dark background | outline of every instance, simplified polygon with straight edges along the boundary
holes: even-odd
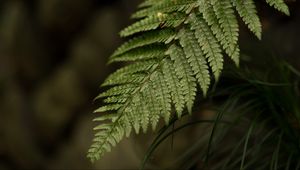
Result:
[[[91,112],[100,104],[93,102],[93,98],[100,92],[99,86],[105,77],[118,66],[106,66],[107,58],[121,42],[117,32],[130,23],[129,16],[135,10],[138,0],[26,0],[0,0],[0,170],[21,169],[113,169],[137,168],[143,155],[145,147],[132,139],[126,139],[116,148],[101,160],[92,165],[86,157],[86,153],[93,137],[92,127],[94,126],[92,120],[95,115]],[[258,62],[260,57],[264,57],[264,54],[280,56],[290,61],[295,67],[300,68],[300,59],[299,55],[300,43],[300,2],[288,1],[291,11],[291,16],[287,17],[260,2],[257,4],[263,25],[263,41],[257,41],[242,24],[240,40],[242,52],[253,56],[253,62]],[[165,158],[161,157],[162,163]],[[178,140],[187,140],[183,138]]]

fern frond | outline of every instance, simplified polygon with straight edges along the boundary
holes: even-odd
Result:
[[[123,84],[125,85],[121,85],[112,87],[108,90],[102,93],[95,98],[97,99],[107,97],[120,95],[123,94],[130,94],[136,87],[136,85],[130,84]]]
[[[166,80],[165,80],[163,75],[161,72],[157,72],[155,76],[152,77],[153,88],[156,89],[156,100],[158,100],[161,111],[160,112],[161,117],[163,117],[167,125],[169,123],[171,112],[171,99],[170,90],[168,87]]]
[[[147,87],[148,88],[145,88],[143,92],[144,96],[148,96],[147,99],[146,106],[145,104],[147,111],[148,109],[151,115],[149,118],[149,123],[151,123],[153,132],[155,130],[160,118],[161,118],[160,112],[160,108],[158,100],[156,98],[156,92],[154,88],[153,84],[150,83]]]
[[[140,109],[141,113],[140,117],[141,121],[140,119],[141,122],[140,122],[142,126],[143,132],[146,133],[149,125],[150,123],[150,117],[152,117],[151,113],[147,106],[149,101],[148,96],[145,92],[142,92],[142,93],[139,99],[140,101]],[[157,122],[159,120],[158,118]],[[143,100],[146,99],[148,100]]]
[[[163,43],[171,41],[174,37],[175,35],[175,31],[171,29],[162,29],[164,30],[159,30],[148,32],[138,37],[136,37],[130,40],[119,47],[112,56],[116,56],[124,53],[132,49],[155,43],[159,43],[159,42]]]
[[[119,84],[116,82],[121,81],[118,79],[124,79],[124,77],[134,75],[136,75],[136,73],[141,73],[149,71],[152,67],[153,65],[157,64],[155,60],[149,60],[147,61],[137,62],[124,67],[118,70],[112,74],[106,79],[102,85],[102,86],[106,86],[110,85]]]
[[[255,34],[258,39],[262,39],[261,38],[262,27],[259,19],[257,14],[256,7],[253,0],[232,0],[233,5],[235,6],[237,11],[242,19],[247,25],[250,30]]]
[[[220,46],[204,19],[200,16],[197,17],[195,14],[191,14],[189,20],[188,20],[191,25],[191,29],[195,31],[195,36],[197,39],[201,48],[205,55],[211,67],[217,81],[219,77],[223,68],[223,60],[222,51]]]
[[[160,13],[163,14],[163,13],[180,12],[189,13],[190,10],[198,6],[197,0],[175,0],[177,1],[171,0],[167,0],[163,1],[160,1],[155,4],[151,5],[153,6],[149,8],[142,9],[138,11],[132,15],[132,18],[142,18],[147,16],[156,15]]]
[[[160,27],[160,28],[169,27],[176,27],[181,24],[184,20],[185,19],[185,15],[181,13],[171,14],[166,14],[158,13],[158,14],[150,16],[142,20],[135,23],[121,31],[120,34],[122,37],[126,37],[137,33],[145,31],[154,30]]]
[[[156,14],[159,16],[164,16],[162,17],[164,21],[161,25],[162,28],[167,27],[172,27],[176,28],[177,27],[181,25],[179,24],[182,24],[186,18],[186,14],[181,12],[175,12],[177,13],[165,14]]]
[[[122,77],[115,77],[114,79],[110,79],[105,82],[106,83],[101,86],[107,86],[120,85],[129,83],[136,84],[140,82],[144,79],[145,75],[144,73],[135,73],[137,74],[132,74],[126,75],[128,74],[123,74]]]
[[[204,96],[205,96],[208,90],[210,83],[210,77],[208,68],[207,63],[204,57],[204,55],[195,37],[194,33],[190,30],[184,28],[180,30],[179,35],[180,43],[184,50],[184,52],[188,61],[199,84],[203,92]]]
[[[111,105],[106,105],[101,107],[94,111],[95,112],[101,112],[114,111],[119,109],[122,105],[120,104],[109,104]]]
[[[230,0],[221,0],[223,1],[215,0],[210,0],[213,7],[215,13],[218,19],[219,24],[223,31],[225,38],[227,42],[228,43],[224,44],[224,48],[226,52],[233,61],[238,65],[239,61],[239,53],[236,52],[240,51],[237,49],[239,48],[237,43],[238,39],[238,30],[239,32],[237,20],[232,7]]]
[[[290,14],[288,6],[285,4],[284,0],[266,0],[266,1],[269,5],[273,7],[279,11],[284,13],[285,14],[289,16]]]
[[[137,85],[133,85],[130,83],[123,85],[114,86],[105,92],[99,95],[99,97],[107,97],[114,96],[116,97],[122,94],[128,94],[126,102],[124,104],[118,105],[117,104],[118,108],[116,116],[113,121],[107,124],[101,124],[93,129],[99,131],[96,136],[93,143],[88,152],[88,157],[93,161],[99,159],[105,152],[109,152],[113,146],[121,140],[125,133],[127,137],[131,132],[132,126],[138,134],[141,124],[140,117],[136,115],[138,115],[141,113],[139,109],[141,105],[139,99],[144,86],[148,83],[153,83],[149,80],[158,70],[154,70],[146,75],[142,81]],[[115,110],[115,106],[110,110],[111,104],[109,104],[100,108],[100,111]],[[164,93],[161,94],[164,95]]]
[[[146,0],[143,2],[139,5],[138,4],[138,8],[143,8],[151,6],[155,4],[161,0]]]
[[[108,89],[97,96],[96,99],[103,99],[103,105],[94,112],[106,112],[93,120],[101,123],[95,128],[97,132],[88,153],[88,157],[93,161],[100,158],[121,140],[125,136],[129,136],[133,129],[138,134],[141,130],[145,133],[150,125],[154,131],[161,118],[168,124],[173,111],[180,117],[185,109],[191,114],[194,103],[198,84],[204,96],[207,94],[211,81],[211,72],[217,81],[223,69],[223,50],[238,66],[239,60],[238,31],[238,22],[233,8],[235,8],[243,20],[257,37],[261,37],[261,25],[257,16],[253,0],[145,0],[140,6],[139,11],[132,16],[136,18],[142,18],[120,32],[121,37],[131,37],[129,41],[120,46],[110,58],[109,62],[129,62],[130,64],[118,70],[107,78],[101,86]],[[266,0],[270,5],[287,14],[289,10],[282,0]]]
[[[229,32],[227,31],[231,29],[224,29],[224,25],[223,27],[222,24],[224,19],[220,20],[220,17],[222,17],[222,11],[218,12],[219,11],[215,12],[214,5],[214,3],[220,3],[218,2],[213,2],[213,0],[198,0],[199,4],[199,11],[203,16],[204,20],[207,22],[216,38],[221,45],[224,50],[225,50],[226,54],[230,56],[236,64],[237,66],[239,62],[238,60],[239,56],[239,50],[238,46],[233,37],[237,36],[238,35],[233,35]]]
[[[158,15],[152,15],[154,16],[150,16],[129,26],[120,32],[121,37],[124,37],[129,36],[136,33],[144,31],[154,30],[158,28],[162,22],[162,17],[156,16]]]
[[[104,103],[108,104],[112,104],[116,103],[123,104],[126,102],[128,95],[124,94],[123,95],[113,96],[108,97],[103,100]]]
[[[184,94],[180,84],[180,80],[175,71],[174,63],[168,59],[166,59],[163,66],[163,70],[164,78],[168,86],[168,89],[170,89],[170,92],[173,103],[174,103],[178,118],[179,117],[181,117],[184,107]]]
[[[175,72],[178,77],[180,80],[180,86],[182,90],[184,97],[183,101],[185,103],[189,113],[193,112],[192,111],[192,107],[195,99],[196,93],[196,80],[193,75],[194,75],[192,70],[191,67],[187,61],[184,53],[182,48],[175,44],[171,46],[170,47],[166,53],[168,56],[169,54],[171,58],[174,62]]]
[[[138,94],[133,96],[131,107],[127,107],[129,108],[127,111],[128,115],[130,115],[130,119],[136,133],[136,134],[140,134],[139,133],[141,126],[141,119],[146,119],[144,118],[148,116],[142,115],[144,113],[141,111],[142,105],[140,98],[141,94]],[[145,123],[148,124],[148,122]]]
[[[124,121],[123,119],[119,120],[116,123],[112,124],[102,124],[99,126],[93,129],[99,131],[95,136],[93,143],[88,151],[88,153],[87,157],[91,159],[92,162],[99,159],[105,152],[109,152],[111,151],[111,147],[115,146],[123,137],[124,136],[124,132],[125,126],[122,126],[122,123],[126,124],[127,121]],[[127,128],[131,126],[127,124]]]
[[[93,121],[97,122],[98,121],[103,121],[110,120],[114,122],[116,120],[117,116],[117,114],[109,113],[111,114],[106,114],[101,116],[101,117],[94,118]],[[98,134],[97,132],[95,136],[98,136]],[[96,114],[96,111],[95,112]]]
[[[116,62],[127,61],[125,62],[132,61],[138,61],[152,59],[159,58],[163,56],[164,56],[164,52],[166,51],[166,46],[163,44],[152,44],[154,45],[149,45],[134,49],[124,53],[120,55],[114,55],[110,57],[109,63]]]
[[[227,43],[226,36],[225,38],[224,33],[220,25],[217,17],[214,11],[212,4],[207,0],[198,0],[199,4],[199,11],[203,16],[203,17],[208,24],[210,26],[213,33],[216,37],[216,38],[224,48],[228,46]]]

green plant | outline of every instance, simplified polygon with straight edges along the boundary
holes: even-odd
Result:
[[[203,168],[204,169],[300,169],[300,146],[299,148],[300,139],[299,127],[300,123],[300,104],[299,91],[300,73],[294,69],[291,65],[279,58],[275,58],[265,63],[269,63],[269,67],[261,69],[257,66],[253,68],[249,69],[245,66],[240,69],[233,68],[225,70],[224,75],[222,80],[216,88],[210,95],[215,103],[212,109],[216,114],[213,119],[192,121],[172,129],[171,128],[178,119],[175,117],[169,125],[164,126],[151,145],[144,159],[143,166],[146,166],[149,158],[158,146],[169,137],[175,134],[179,131],[188,127],[206,124],[210,124],[211,128],[201,134],[196,142],[192,143],[179,155],[177,160],[171,163],[179,169]],[[267,55],[261,62],[266,61]],[[277,73],[275,77],[272,73]]]
[[[122,37],[132,37],[128,41],[118,48],[110,58],[110,62],[129,62],[130,64],[118,70],[107,78],[101,87],[109,87],[106,91],[100,94],[96,99],[103,98],[104,105],[94,112],[106,112],[94,120],[101,124],[94,128],[96,132],[94,142],[88,152],[88,157],[93,161],[99,159],[125,136],[129,136],[133,128],[137,134],[141,129],[146,132],[150,124],[155,129],[160,119],[163,118],[168,125],[174,111],[180,119],[185,109],[190,115],[197,93],[198,84],[205,97],[210,87],[211,80],[218,81],[223,69],[224,54],[228,56],[239,66],[239,54],[238,37],[239,31],[237,18],[235,14],[235,10],[253,33],[260,39],[261,35],[261,24],[257,15],[254,0],[146,0],[140,6],[140,10],[132,16],[140,20],[120,32]],[[265,0],[270,5],[289,16],[289,10],[283,0]]]

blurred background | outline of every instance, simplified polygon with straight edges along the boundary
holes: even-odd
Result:
[[[21,169],[135,169],[139,167],[141,160],[151,138],[151,135],[142,135],[125,140],[102,159],[92,165],[86,157],[86,153],[93,137],[93,110],[100,105],[92,100],[100,91],[99,86],[108,74],[116,69],[118,65],[106,66],[107,58],[122,41],[118,36],[118,32],[132,21],[129,20],[130,14],[134,11],[140,0],[0,0],[0,170]],[[242,51],[247,54],[262,57],[266,53],[283,57],[290,61],[295,67],[300,68],[300,59],[299,55],[300,43],[300,2],[288,1],[291,8],[291,16],[287,17],[259,2],[258,7],[263,25],[263,41],[258,41],[242,24],[240,39]],[[176,138],[176,142],[181,146],[188,145],[187,137]],[[166,155],[176,156],[176,148],[172,152],[168,147]],[[159,160],[163,162],[170,157],[164,156]]]

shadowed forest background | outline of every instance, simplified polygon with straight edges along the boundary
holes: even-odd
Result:
[[[100,169],[137,168],[151,139],[151,135],[143,135],[124,140],[101,160],[93,164],[86,158],[86,154],[93,137],[92,129],[95,124],[91,121],[95,116],[92,112],[99,104],[93,101],[94,97],[101,91],[99,87],[107,75],[119,67],[115,64],[107,67],[107,58],[122,41],[118,36],[118,32],[131,22],[129,18],[131,13],[135,10],[139,0],[0,0],[0,170],[21,169]],[[258,41],[246,30],[245,26],[241,25],[240,41],[242,52],[251,56],[264,57],[264,53],[284,58],[300,70],[300,58],[299,54],[300,42],[300,3],[292,0],[287,1],[291,11],[291,16],[287,17],[272,9],[258,3],[258,10],[263,26],[263,36],[262,41]],[[180,134],[175,140],[179,148],[189,144],[189,134]],[[160,155],[162,163],[171,157],[176,157],[176,149],[172,150],[169,146],[164,152],[164,156]]]

